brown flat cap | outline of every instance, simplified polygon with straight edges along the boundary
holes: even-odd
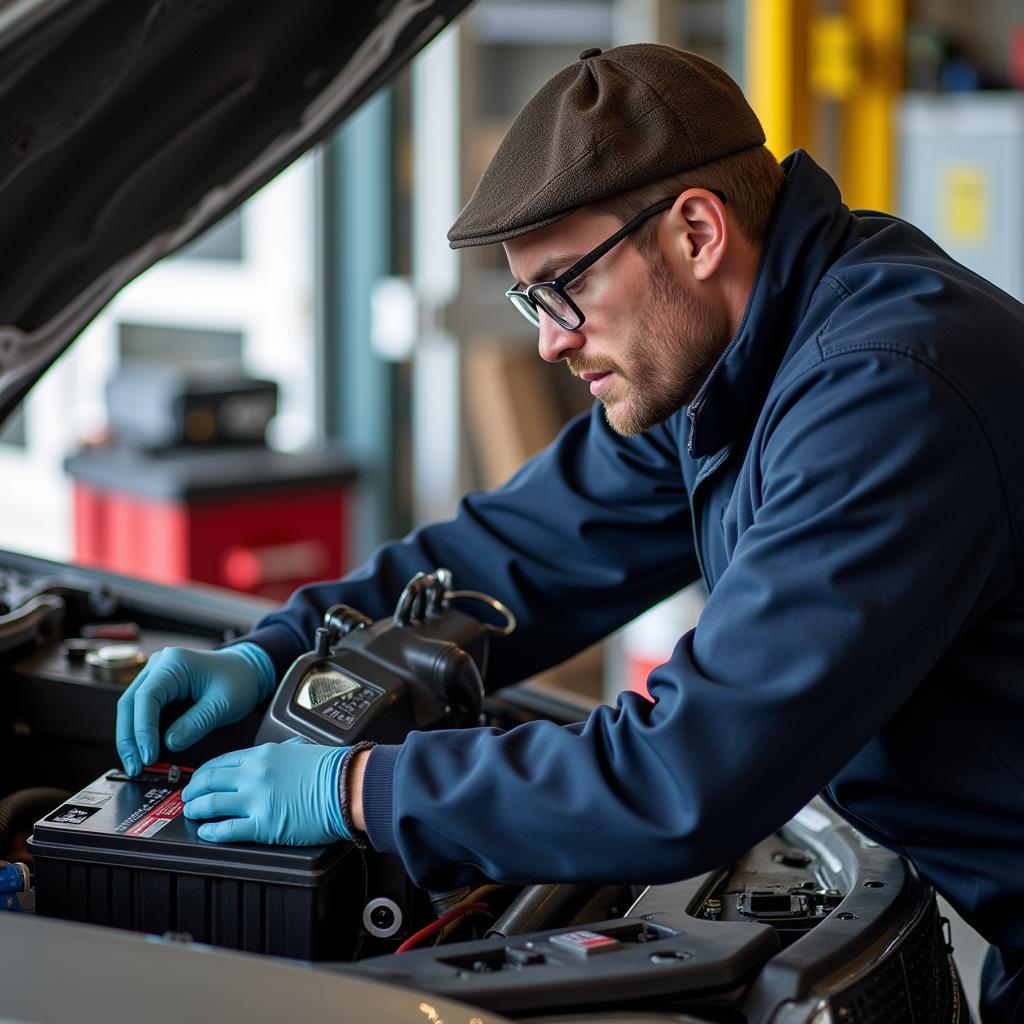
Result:
[[[703,164],[765,142],[764,131],[737,84],[716,64],[693,53],[658,44],[631,44],[606,50],[584,49],[577,62],[557,73],[524,107],[507,133],[469,201],[447,235],[453,249],[508,240],[558,220],[581,207],[635,187]]]

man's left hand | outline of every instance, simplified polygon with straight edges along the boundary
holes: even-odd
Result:
[[[269,743],[219,756],[198,769],[182,793],[187,819],[226,819],[203,824],[198,831],[200,838],[215,842],[253,842],[287,845],[320,845],[351,838],[342,817],[339,793],[339,771],[348,747],[331,747],[292,740],[284,743]]]

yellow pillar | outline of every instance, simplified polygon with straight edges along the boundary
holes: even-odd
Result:
[[[808,31],[812,10],[812,0],[747,0],[745,21],[746,77],[746,95],[765,128],[768,149],[780,160],[796,147],[810,147],[813,124],[813,107],[808,85],[807,63],[808,55]]]
[[[903,45],[905,26],[905,0],[847,0],[845,10],[858,42],[859,81],[843,107],[840,183],[845,200],[852,208],[867,208],[892,211],[894,199],[895,131],[894,119],[895,103],[903,85]]]

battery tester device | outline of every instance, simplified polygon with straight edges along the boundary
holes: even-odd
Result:
[[[257,734],[257,743],[284,740],[297,736],[329,745],[349,745],[360,740],[399,742],[411,731],[473,724],[481,712],[490,635],[508,635],[516,625],[511,612],[496,599],[474,591],[452,591],[449,570],[440,569],[432,574],[417,574],[404,589],[392,617],[375,623],[348,605],[335,605],[325,613],[324,625],[316,630],[316,649],[300,657],[286,673]],[[451,605],[458,600],[482,602],[504,619],[500,626],[485,622]]]

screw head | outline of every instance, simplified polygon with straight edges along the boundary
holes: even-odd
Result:
[[[386,930],[394,924],[395,916],[393,911],[389,906],[379,905],[372,910],[370,916],[372,923],[378,928],[382,930]]]

